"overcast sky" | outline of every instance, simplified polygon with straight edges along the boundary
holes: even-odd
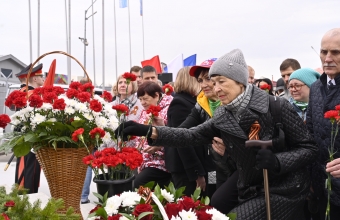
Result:
[[[340,26],[340,0],[289,0],[281,1],[273,0],[241,1],[219,0],[144,0],[144,25],[145,59],[149,59],[158,54],[162,62],[168,63],[179,54],[183,54],[184,58],[197,53],[197,65],[208,58],[219,57],[235,48],[239,48],[243,51],[247,64],[252,66],[256,73],[255,77],[265,76],[276,80],[280,77],[279,66],[285,58],[296,58],[303,67],[317,68],[321,65],[318,55],[312,50],[311,45],[319,53],[321,37],[328,30]],[[105,24],[105,84],[109,85],[115,81],[116,69],[117,64],[119,74],[130,70],[128,15],[128,8],[119,8],[119,0],[105,0],[104,20]],[[0,0],[0,55],[12,54],[26,64],[30,64],[29,29],[29,19],[28,0]],[[66,51],[65,0],[41,0],[40,31],[40,54],[56,50]],[[87,48],[86,67],[92,80],[94,71],[93,63],[93,43],[95,47],[95,65],[96,81],[98,85],[102,83],[103,64],[102,47],[102,18],[103,14],[102,5],[102,0],[97,0],[94,5],[94,23],[94,30],[92,28],[92,17],[87,22],[87,37],[89,44]],[[83,63],[84,59],[84,44],[77,38],[84,37],[84,12],[92,4],[92,0],[71,0],[71,54]],[[132,65],[139,65],[143,58],[143,43],[142,18],[139,14],[139,0],[130,0],[130,9]],[[38,31],[37,0],[31,0],[32,17],[33,61],[38,57]],[[42,59],[44,66],[44,71],[48,71],[52,59],[57,58],[57,73],[67,73],[66,58],[62,55],[50,55]],[[114,2],[116,2],[117,56],[118,62],[115,64]],[[72,75],[82,75],[82,70],[76,63],[72,61]],[[87,15],[92,13],[91,8]],[[93,40],[92,35],[93,31],[95,35]]]

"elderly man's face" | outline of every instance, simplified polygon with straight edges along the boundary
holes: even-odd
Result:
[[[331,78],[333,78],[338,75],[340,74],[340,35],[333,35],[329,34],[324,36],[321,42],[320,57],[323,67],[324,72]]]

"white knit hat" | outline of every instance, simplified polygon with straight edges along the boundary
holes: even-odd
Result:
[[[242,51],[238,49],[235,49],[230,52],[217,59],[212,65],[209,71],[209,78],[213,75],[219,75],[224,76],[235,81],[247,86],[248,82],[248,68],[243,55]]]

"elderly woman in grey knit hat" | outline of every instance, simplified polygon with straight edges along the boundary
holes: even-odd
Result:
[[[262,169],[268,169],[271,210],[271,219],[303,219],[303,207],[309,188],[309,177],[306,166],[314,160],[317,153],[317,149],[304,124],[291,105],[287,100],[278,98],[281,110],[281,117],[282,129],[285,135],[284,144],[278,140],[277,130],[269,107],[269,94],[247,83],[248,75],[247,65],[241,51],[236,49],[219,58],[210,68],[209,75],[214,84],[214,90],[223,105],[217,108],[212,119],[196,127],[190,129],[162,127],[157,126],[152,128],[147,138],[150,145],[170,147],[189,147],[196,144],[209,143],[216,136],[222,139],[226,147],[225,152],[236,162],[239,175],[237,185],[239,192],[239,203],[231,212],[237,213],[237,219],[265,219],[267,214],[265,202]],[[260,127],[257,137],[261,140],[273,140],[273,146],[269,149],[260,149],[256,151],[245,147],[245,142],[250,139],[254,126]],[[144,136],[151,127],[131,122],[117,128],[116,132],[122,132],[126,135]]]

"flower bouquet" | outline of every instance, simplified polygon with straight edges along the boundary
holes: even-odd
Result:
[[[182,187],[176,190],[172,182],[169,186],[162,189],[157,185],[152,193],[148,187],[140,187],[138,192],[123,192],[122,194],[107,198],[99,196],[103,203],[99,203],[95,208],[91,210],[87,220],[95,220],[99,219],[110,220],[161,220],[163,219],[168,220],[216,220],[232,220],[236,218],[236,214],[231,214],[225,215],[221,213],[214,208],[208,205],[210,201],[208,197],[202,198],[200,200],[200,194],[201,190],[197,188],[191,197],[182,196],[185,187]],[[146,185],[152,186],[152,183]]]
[[[328,163],[334,160],[334,156],[336,152],[334,150],[335,141],[339,130],[340,110],[340,105],[336,105],[338,106],[335,106],[335,110],[330,110],[326,112],[325,111],[324,118],[325,118],[330,120],[332,126],[331,135],[331,143],[329,149],[328,147],[329,155],[329,159]],[[331,173],[327,172],[327,177],[325,185],[328,195],[328,200],[326,208],[326,212],[325,215],[326,219],[330,220],[330,198],[332,187]]]
[[[57,86],[47,86],[34,89],[32,94],[28,99],[25,92],[17,91],[12,92],[6,100],[5,106],[14,106],[22,109],[10,116],[11,124],[17,128],[14,132],[4,135],[9,141],[5,142],[0,148],[0,150],[9,151],[11,148],[16,156],[23,156],[29,153],[32,148],[35,152],[42,148],[46,147],[61,148],[74,148],[85,147],[89,153],[88,147],[97,145],[110,140],[118,124],[116,117],[116,111],[109,105],[108,101],[112,100],[111,94],[105,91],[101,97],[97,95],[93,95],[93,86],[90,82],[82,85],[78,82],[72,82],[67,91]],[[9,123],[7,116],[3,116],[2,124]]]
[[[260,89],[266,91],[268,94],[271,89],[271,86],[268,84],[262,84],[264,85],[260,86]]]

